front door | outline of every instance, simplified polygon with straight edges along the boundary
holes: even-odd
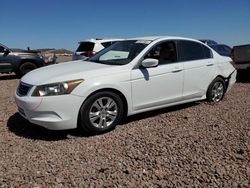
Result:
[[[177,61],[176,44],[172,41],[167,41],[169,42],[164,42],[157,45],[144,57],[144,59],[149,58],[159,59],[159,64],[157,67],[147,68],[137,68],[132,71],[132,88],[133,110],[136,111],[141,111],[145,109],[157,107],[172,103],[179,101],[182,97],[183,81],[183,67],[182,63]]]

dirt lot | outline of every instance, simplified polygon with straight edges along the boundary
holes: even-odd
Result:
[[[13,75],[0,75],[0,171],[0,187],[187,187],[191,186],[198,187],[250,187],[250,79],[240,76],[240,80],[219,104],[212,105],[205,102],[198,102],[141,114],[128,118],[112,132],[97,136],[89,136],[76,130],[64,131],[49,131],[29,123],[17,114],[13,95],[19,80]]]

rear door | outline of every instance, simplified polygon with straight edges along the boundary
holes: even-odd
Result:
[[[202,44],[194,41],[184,40],[182,40],[178,41],[178,50],[180,59],[183,63],[184,75],[183,73],[184,78],[183,93],[183,100],[199,98],[206,94],[207,89],[213,78],[213,74],[215,66],[214,65],[214,60],[212,55],[212,51],[209,48]]]

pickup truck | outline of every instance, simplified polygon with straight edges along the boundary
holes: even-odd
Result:
[[[1,44],[0,45],[0,73],[7,73],[14,72],[20,77],[21,77],[30,71],[37,68],[41,67],[45,65],[45,63],[41,56],[39,56],[38,51],[28,50],[17,50],[19,51],[12,50],[5,46]]]
[[[250,70],[250,44],[246,45],[244,45],[234,46],[232,50],[232,57],[234,64],[235,68],[239,70]]]

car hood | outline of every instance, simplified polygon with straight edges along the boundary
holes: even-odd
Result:
[[[35,85],[40,85],[64,81],[78,79],[88,79],[92,77],[96,77],[109,74],[116,72],[120,72],[118,71],[121,70],[121,66],[109,65],[91,62],[85,61],[79,60],[81,61],[73,61],[65,63],[55,64],[57,65],[51,65],[34,70],[28,73],[24,76],[22,77],[21,81],[28,84]]]

